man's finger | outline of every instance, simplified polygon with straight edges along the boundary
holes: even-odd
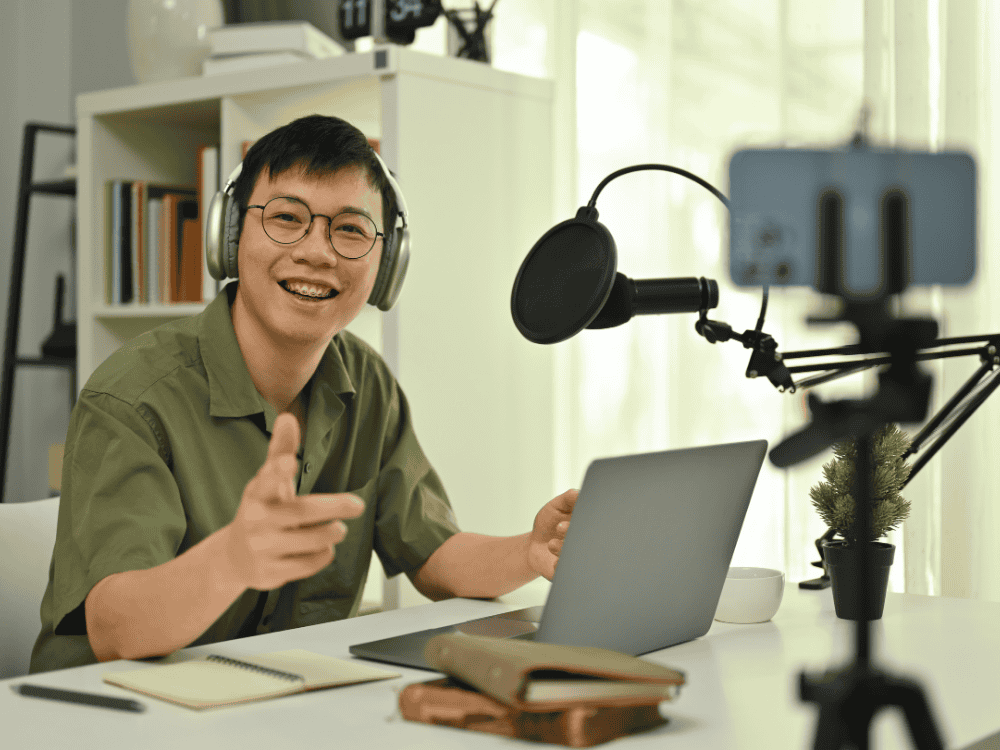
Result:
[[[578,490],[573,489],[565,492],[555,498],[555,504],[558,510],[567,513],[571,513],[574,507],[578,497]]]
[[[300,430],[298,421],[292,414],[285,412],[278,415],[275,421],[268,449],[268,460],[283,455],[290,455],[295,456],[298,450],[300,439]]]
[[[335,494],[314,494],[302,496],[311,500],[319,500],[319,503],[311,504],[310,513],[316,517],[309,520],[326,519],[356,518],[364,513],[365,506],[362,500],[356,496],[348,493],[339,493]]]

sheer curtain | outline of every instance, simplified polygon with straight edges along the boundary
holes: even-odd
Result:
[[[570,218],[606,174],[633,163],[660,162],[688,169],[728,193],[726,164],[733,150],[748,145],[827,147],[850,137],[865,97],[873,104],[873,135],[890,141],[933,148],[961,146],[975,152],[980,169],[980,274],[971,289],[917,291],[904,302],[912,310],[931,312],[942,324],[942,336],[997,331],[1000,314],[989,293],[998,273],[989,257],[994,231],[986,221],[994,170],[990,155],[992,83],[996,68],[988,30],[995,27],[997,9],[982,0],[834,0],[822,3],[761,0],[500,0],[496,7],[494,66],[556,80],[558,123],[559,220]],[[589,460],[600,456],[763,437],[773,445],[807,421],[804,394],[780,394],[765,380],[745,377],[750,353],[735,341],[711,345],[694,332],[695,315],[640,317],[617,329],[585,332],[559,346],[560,375],[552,390],[561,414],[555,437],[560,463],[556,489],[579,484]],[[987,403],[906,490],[914,509],[904,529],[888,538],[898,546],[890,589],[1000,599],[1000,556],[991,553],[989,542],[1000,535],[1000,519],[990,493],[998,403]],[[617,179],[603,191],[596,207],[619,247],[619,270],[633,278],[704,276],[719,281],[720,305],[709,315],[741,332],[755,326],[760,307],[760,292],[736,288],[727,277],[726,210],[707,190],[677,175],[643,171]],[[814,540],[826,530],[808,500],[808,489],[819,480],[829,452],[784,472],[765,463],[733,562],[781,568],[791,582],[817,576]],[[764,327],[783,352],[849,343],[855,335],[851,326],[813,327],[804,323],[820,302],[809,290],[773,290]],[[979,363],[957,360],[935,367],[935,409],[969,376]],[[824,399],[870,394],[871,379],[840,380],[816,390]]]
[[[873,3],[869,9],[869,86],[872,99],[881,103],[882,116],[876,124],[884,135],[900,143],[936,149],[963,148],[976,156],[979,186],[978,235],[978,274],[968,288],[917,293],[909,303],[915,310],[931,312],[941,323],[943,337],[1000,332],[1000,313],[994,300],[1000,272],[995,260],[996,230],[989,220],[998,171],[991,147],[998,130],[994,117],[998,60],[991,32],[997,29],[998,7],[988,0],[935,0],[911,4],[900,1]],[[995,494],[997,433],[1000,405],[994,396],[964,425],[907,489],[913,510],[904,530],[906,549],[906,589],[911,592],[1000,600],[1000,557],[994,552],[1000,524]],[[952,396],[980,364],[973,356],[938,364],[934,369],[936,406]]]
[[[496,66],[531,73],[521,60],[545,60],[546,74],[555,79],[575,118],[575,162],[563,182],[570,195],[563,219],[586,202],[601,179],[621,166],[656,161],[688,169],[727,193],[726,162],[736,146],[756,144],[826,143],[848,137],[862,99],[862,0],[846,0],[817,7],[787,2],[696,2],[692,0],[552,0],[547,4],[504,1],[497,6]],[[641,317],[613,330],[586,332],[558,346],[562,375],[555,393],[562,415],[555,440],[561,457],[559,486],[578,485],[589,460],[601,456],[763,437],[774,443],[804,419],[801,398],[780,394],[766,381],[747,380],[748,351],[735,341],[711,345],[694,332],[695,315]],[[727,322],[739,333],[756,325],[761,293],[737,288],[729,282],[724,247],[727,216],[724,206],[699,184],[664,172],[639,172],[613,181],[602,193],[596,206],[619,246],[619,270],[633,278],[704,276],[720,282],[720,304],[710,317]],[[820,460],[784,473],[765,465],[733,563],[778,567],[792,580],[815,576],[813,541],[826,530],[808,505],[808,488],[819,474]],[[807,332],[802,323],[810,301],[806,292],[773,292],[765,328],[787,351],[844,341],[837,331]],[[551,47],[544,57],[527,53],[523,43],[504,50],[509,36],[542,40]],[[576,22],[572,57],[550,49],[565,43],[570,31],[554,24],[557,17]]]

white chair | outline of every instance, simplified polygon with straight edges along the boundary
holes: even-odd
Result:
[[[0,680],[28,674],[31,652],[41,628],[40,606],[48,581],[48,573],[56,535],[59,497],[29,502],[0,503]]]

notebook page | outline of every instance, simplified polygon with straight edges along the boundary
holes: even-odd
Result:
[[[399,673],[372,666],[361,660],[338,659],[302,649],[292,649],[246,657],[244,661],[269,668],[296,674],[305,678],[305,685],[301,688],[306,690],[376,680],[400,677]]]
[[[207,706],[246,701],[296,692],[302,689],[303,681],[286,679],[225,664],[200,659],[192,661],[140,670],[109,674],[104,676],[104,681],[167,700],[193,706]]]

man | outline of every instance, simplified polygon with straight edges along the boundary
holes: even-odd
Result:
[[[528,534],[506,538],[459,532],[441,483],[418,444],[404,394],[378,354],[344,329],[370,299],[397,211],[393,192],[362,132],[340,119],[313,115],[263,136],[249,151],[233,193],[241,216],[237,261],[239,282],[229,284],[201,314],[136,337],[99,367],[82,390],[69,427],[56,543],[41,612],[42,629],[32,654],[31,672],[121,658],[136,659],[168,654],[180,648],[345,618],[357,613],[373,549],[389,575],[405,573],[428,598],[500,596],[541,575],[551,579],[576,497],[572,489],[543,506]]]

